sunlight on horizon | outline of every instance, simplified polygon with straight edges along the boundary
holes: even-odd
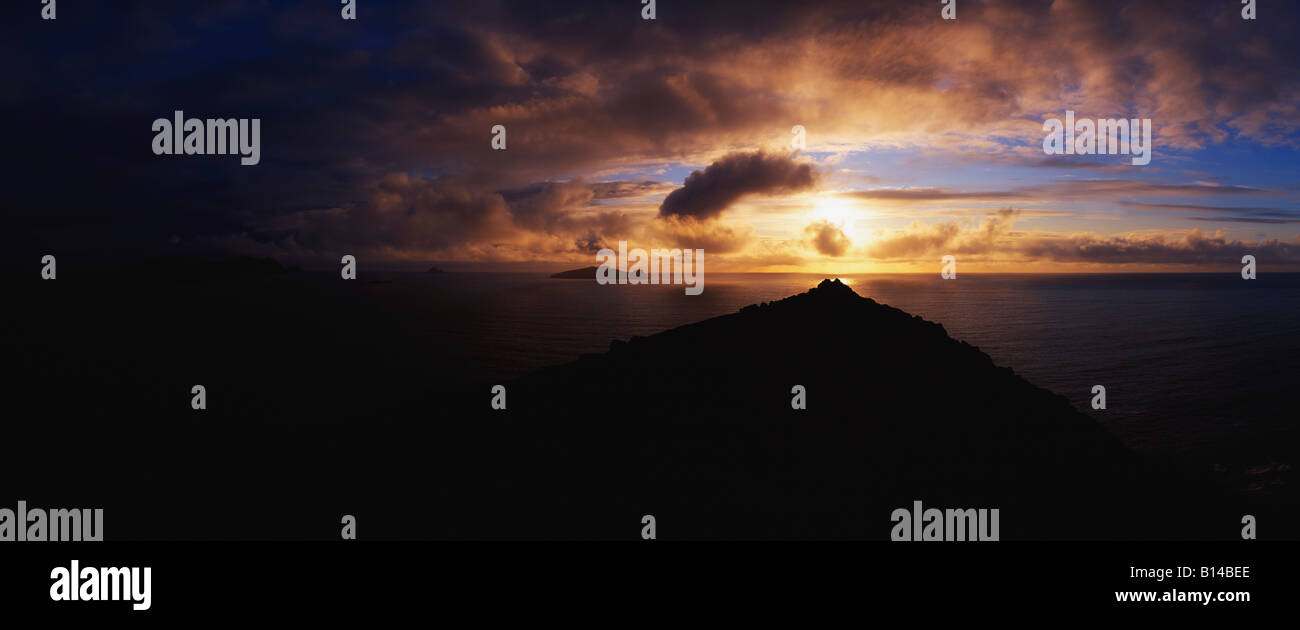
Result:
[[[814,209],[809,215],[812,220],[824,220],[836,226],[857,244],[861,244],[872,232],[861,224],[874,217],[873,213],[855,200],[833,194],[819,195],[814,200]]]

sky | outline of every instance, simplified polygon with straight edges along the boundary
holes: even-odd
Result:
[[[1300,271],[1300,32],[1300,9],[1294,1],[1258,0],[1256,20],[1243,20],[1238,0],[956,0],[956,19],[944,20],[941,0],[755,2],[658,1],[654,20],[644,20],[641,2],[357,1],[357,21],[345,21],[330,1],[61,2],[55,20],[42,20],[36,0],[0,7],[0,49],[10,61],[0,81],[6,162],[0,259],[28,261],[49,253],[92,267],[167,255],[268,257],[306,269],[332,269],[346,253],[372,269],[555,269],[592,265],[601,247],[703,248],[711,271],[938,272],[942,256],[954,255],[962,272],[1236,271],[1247,253],[1265,270]],[[260,164],[244,167],[234,155],[154,155],[152,122],[178,110],[188,117],[261,119]],[[1130,155],[1047,155],[1043,122],[1069,112],[1086,119],[1150,119],[1151,163],[1134,166]],[[492,149],[495,125],[505,126],[505,150]],[[792,147],[794,126],[803,126],[805,146]]]

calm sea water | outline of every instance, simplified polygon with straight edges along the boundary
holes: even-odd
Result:
[[[858,293],[943,325],[953,337],[973,344],[1035,384],[1065,396],[1139,450],[1199,451],[1245,436],[1297,426],[1291,395],[1300,366],[1300,274],[1265,274],[1251,282],[1229,274],[1098,275],[963,275],[953,282],[928,275],[842,275]],[[784,298],[815,286],[825,276],[796,274],[708,274],[703,295],[687,297],[680,286],[600,286],[593,281],[552,279],[541,273],[371,273],[353,285],[353,297],[388,314],[381,338],[369,337],[367,343],[391,343],[394,353],[420,353],[421,361],[462,378],[504,380],[544,366],[571,361],[581,354],[606,351],[611,340],[646,335],[737,310],[745,305]],[[296,274],[285,285],[336,294],[334,274]],[[1096,413],[1089,408],[1092,386],[1107,387],[1108,410]],[[854,331],[810,330],[808,336],[830,342]],[[943,366],[934,366],[937,383]]]

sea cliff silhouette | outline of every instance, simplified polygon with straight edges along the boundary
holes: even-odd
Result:
[[[657,515],[661,529],[689,538],[888,538],[891,511],[919,500],[938,508],[1000,508],[1003,539],[1086,539],[1226,536],[1236,531],[1236,516],[1226,511],[1208,520],[1191,514],[1222,509],[1217,496],[1189,492],[1187,479],[1175,480],[1145,464],[1093,420],[1076,411],[1065,398],[1032,385],[969,344],[952,339],[940,325],[860,296],[835,279],[805,293],[656,334],[612,343],[608,352],[537,372],[508,386],[511,426],[533,437],[518,443],[545,445],[542,450],[516,453],[518,461],[534,461],[522,494],[568,504],[554,488],[585,489],[584,514],[622,510]],[[793,386],[806,388],[806,410],[792,409]]]
[[[596,278],[598,267],[593,266],[559,272],[550,275],[551,278],[562,279],[582,279],[591,280]]]

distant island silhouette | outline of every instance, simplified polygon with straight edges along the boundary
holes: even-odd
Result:
[[[552,274],[550,276],[551,278],[564,279],[580,279],[595,280],[598,267],[595,266],[569,270]]]

